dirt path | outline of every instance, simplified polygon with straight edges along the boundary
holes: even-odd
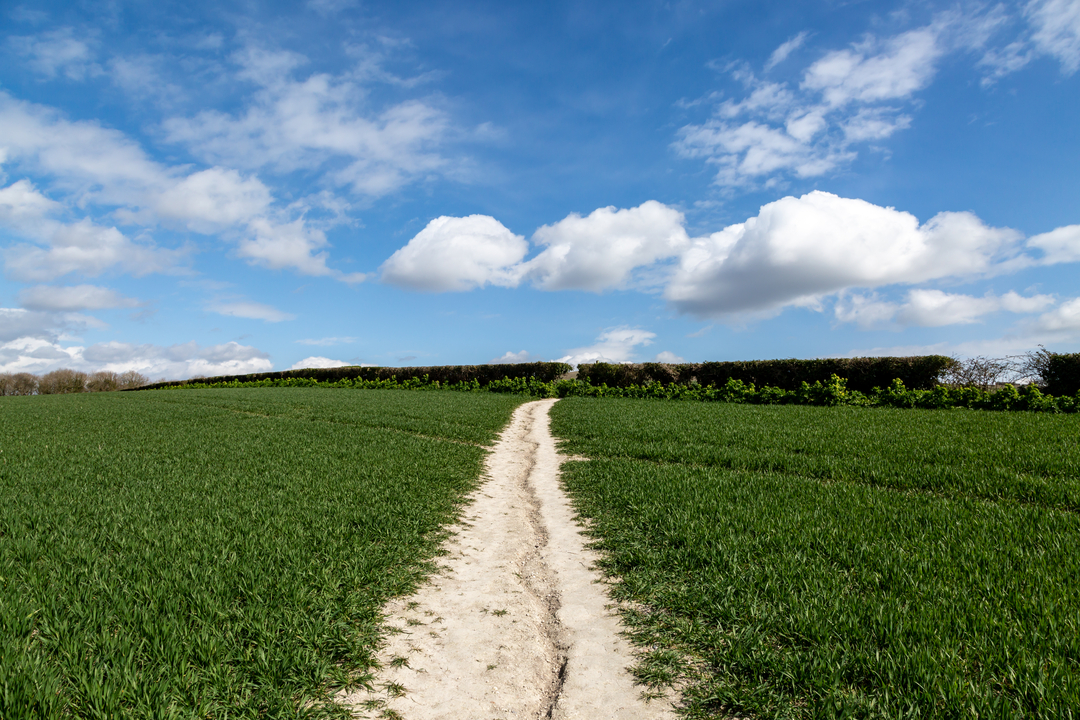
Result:
[[[675,718],[667,701],[642,702],[626,668],[632,663],[631,646],[619,633],[619,621],[610,609],[599,574],[590,570],[597,556],[586,548],[568,501],[557,483],[561,457],[550,434],[548,412],[556,400],[542,400],[519,406],[487,462],[487,481],[476,491],[436,576],[413,596],[395,601],[387,609],[389,626],[394,629],[380,653],[381,670],[375,693],[362,692],[347,697],[359,717],[398,717],[407,720],[491,720],[515,718],[573,720]]]

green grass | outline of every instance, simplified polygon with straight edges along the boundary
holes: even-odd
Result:
[[[342,714],[325,702],[334,689],[362,683],[372,665],[379,609],[388,597],[408,591],[420,579],[463,495],[476,485],[485,449],[523,398],[486,394],[259,389],[0,398],[0,718],[312,717]]]
[[[593,459],[563,466],[567,486],[605,553],[604,570],[621,579],[616,592],[634,608],[628,615],[638,641],[650,649],[636,672],[645,682],[680,684],[688,716],[928,718],[1003,717],[1071,718],[1080,706],[1080,447],[1080,419],[1070,416],[878,409],[684,404],[574,398],[561,401],[553,410],[553,432],[565,439],[564,449]]]

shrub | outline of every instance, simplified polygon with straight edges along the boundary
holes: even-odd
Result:
[[[118,373],[107,371],[99,371],[92,374],[86,382],[86,389],[90,392],[115,391],[120,388],[120,379]]]
[[[1041,378],[1048,394],[1061,396],[1072,396],[1080,392],[1080,353],[1065,354],[1051,353],[1045,363],[1045,375]]]
[[[942,373],[958,361],[944,356],[935,355],[910,357],[841,358],[808,360],[791,359],[758,361],[710,362],[695,364],[664,364],[660,363],[630,364],[593,363],[580,365],[578,378],[591,384],[618,387],[647,384],[651,382],[724,386],[731,379],[761,387],[769,386],[791,391],[798,391],[804,383],[829,383],[832,375],[845,379],[849,390],[868,393],[875,387],[885,387],[895,379],[901,379],[906,387],[916,389],[932,389]]]
[[[38,391],[38,378],[30,373],[14,373],[0,375],[0,395],[8,396],[25,395],[35,395]]]
[[[88,378],[86,373],[70,369],[59,369],[43,375],[38,382],[38,394],[60,394],[85,392]]]

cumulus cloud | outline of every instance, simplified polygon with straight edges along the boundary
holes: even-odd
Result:
[[[137,299],[125,297],[112,289],[91,285],[84,285],[61,287],[40,285],[21,290],[18,295],[19,304],[26,309],[49,312],[94,310],[137,307],[140,303]]]
[[[36,282],[74,271],[95,275],[110,267],[141,274],[164,271],[178,263],[185,251],[157,249],[147,243],[132,243],[117,228],[104,226],[87,216],[75,224],[42,223],[39,218],[95,208],[125,223],[151,228],[160,222],[205,234],[217,233],[235,241],[238,255],[254,264],[274,269],[288,268],[305,275],[333,277],[350,283],[364,280],[363,273],[348,274],[329,268],[326,236],[295,211],[276,204],[269,188],[258,178],[220,165],[193,172],[186,168],[164,166],[150,159],[139,145],[118,132],[92,122],[67,120],[50,108],[19,101],[0,91],[0,124],[5,130],[4,142],[11,163],[52,176],[52,188],[67,195],[67,204],[48,199],[23,178],[0,192],[0,221],[29,239],[53,247],[46,249],[22,246],[8,252],[7,272]]]
[[[312,356],[298,361],[288,369],[292,370],[318,368],[332,368],[349,366],[349,363],[320,356]]]
[[[676,364],[684,363],[685,359],[670,351],[662,351],[656,355],[655,362],[663,363]]]
[[[645,330],[626,327],[617,327],[605,330],[597,338],[595,343],[589,346],[573,349],[557,360],[575,366],[584,363],[603,362],[614,363],[632,362],[637,347],[651,344],[656,334]]]
[[[76,273],[95,277],[110,269],[116,269],[137,276],[178,271],[187,250],[170,250],[133,242],[114,227],[102,227],[85,218],[78,222],[68,225],[52,222],[42,223],[35,233],[47,247],[25,244],[13,245],[3,251],[5,273],[15,279],[30,282],[50,281],[67,274]]]
[[[941,213],[922,225],[909,213],[816,191],[798,198],[786,197],[762,207],[758,216],[703,238],[696,238],[684,254],[664,293],[678,310],[704,317],[754,312],[774,312],[787,305],[815,306],[822,297],[852,287],[871,288],[898,283],[915,283],[952,276],[975,276],[1020,266],[1023,260],[1015,257],[1021,235],[1013,230],[987,227],[971,213]]]
[[[68,344],[54,338],[26,336],[6,341],[0,335],[0,372],[22,372],[41,373],[64,367],[91,372],[99,370],[122,372],[133,370],[153,378],[170,379],[184,379],[189,377],[240,374],[269,371],[274,366],[266,353],[256,348],[232,342],[211,346],[201,346],[195,342],[166,346],[109,342],[87,346]]]
[[[895,303],[881,300],[875,296],[855,295],[840,298],[835,307],[836,318],[843,322],[853,322],[865,328],[878,326],[893,322],[901,326],[936,327],[979,322],[984,316],[1000,312],[1027,314],[1039,312],[1055,304],[1055,297],[1047,295],[1023,296],[1015,292],[1009,292],[999,296],[990,294],[981,297],[949,293],[933,289],[915,289],[908,292],[904,303]]]
[[[153,200],[154,209],[159,217],[183,221],[190,228],[197,231],[207,233],[250,221],[265,214],[273,200],[270,191],[259,179],[252,177],[244,178],[235,170],[213,167],[189,175],[164,188]]]
[[[9,342],[20,338],[41,339],[51,340],[57,338],[57,331],[63,327],[63,321],[53,313],[21,308],[0,308],[0,342]]]
[[[329,176],[361,195],[379,196],[392,191],[417,178],[441,171],[448,163],[437,150],[450,124],[445,113],[427,103],[411,100],[380,109],[370,107],[369,93],[348,75],[334,76],[317,72],[298,80],[296,73],[308,60],[297,53],[249,47],[233,56],[242,76],[258,88],[243,112],[233,115],[207,110],[191,118],[172,118],[163,124],[171,141],[184,144],[205,161],[252,169],[267,167],[286,172],[298,169],[318,169],[333,163],[337,167]]]
[[[947,278],[970,280],[1005,274],[1031,266],[1080,261],[1080,226],[1068,226],[1025,239],[1014,229],[989,227],[971,212],[942,212],[922,224],[913,214],[816,190],[801,197],[790,196],[762,206],[758,215],[707,236],[689,238],[679,211],[652,200],[629,210],[602,208],[585,217],[575,214],[536,231],[532,241],[543,250],[527,261],[528,244],[492,217],[437,218],[382,265],[383,280],[426,291],[463,291],[493,285],[512,287],[528,282],[541,289],[601,291],[613,288],[659,286],[676,310],[693,315],[737,320],[774,315],[789,305],[824,310],[824,300],[835,295],[837,319],[867,327],[885,324],[922,325],[968,323],[992,312],[1032,313],[1045,309],[1052,300],[1043,294],[1026,298],[1015,293],[977,298],[922,289],[910,291],[906,303],[887,302],[862,291],[894,285],[913,285]]]
[[[1028,239],[1027,246],[1043,251],[1042,264],[1053,264],[1080,261],[1080,225],[1071,225],[1058,228],[1049,232],[1036,235]]]
[[[212,303],[207,306],[208,310],[222,315],[241,318],[262,320],[268,322],[278,322],[295,319],[296,315],[283,312],[271,306],[256,302],[239,300],[241,301],[221,301]]]
[[[474,215],[462,218],[442,216],[433,220],[404,247],[395,252],[381,267],[383,281],[413,289],[438,292],[470,290],[488,285],[512,287],[519,283],[522,275],[520,264],[528,250],[528,243],[490,216]]]
[[[513,364],[539,362],[543,359],[524,350],[518,352],[508,351],[502,356],[491,360],[486,364]]]
[[[583,217],[575,212],[555,224],[542,226],[533,235],[533,244],[544,248],[534,259],[524,261],[530,244],[490,216],[475,215],[464,218],[443,217],[437,218],[383,264],[381,271],[384,281],[414,289],[439,292],[469,290],[489,285],[515,287],[527,279],[541,289],[599,291],[627,286],[636,280],[635,272],[678,254],[689,244],[681,212],[655,201],[649,201],[631,209],[601,208]]]
[[[542,289],[553,290],[572,289],[594,291],[626,286],[634,270],[677,255],[687,246],[688,240],[681,213],[656,201],[648,201],[635,208],[618,210],[613,207],[600,208],[583,217],[575,213],[553,225],[545,225],[536,231],[532,240],[546,249],[523,266],[526,274]]]

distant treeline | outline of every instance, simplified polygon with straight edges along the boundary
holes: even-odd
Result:
[[[147,377],[135,371],[120,373],[101,371],[90,374],[70,369],[59,369],[40,376],[27,373],[10,373],[0,374],[0,396],[60,394],[71,393],[113,391],[132,389],[146,385],[149,381]]]

